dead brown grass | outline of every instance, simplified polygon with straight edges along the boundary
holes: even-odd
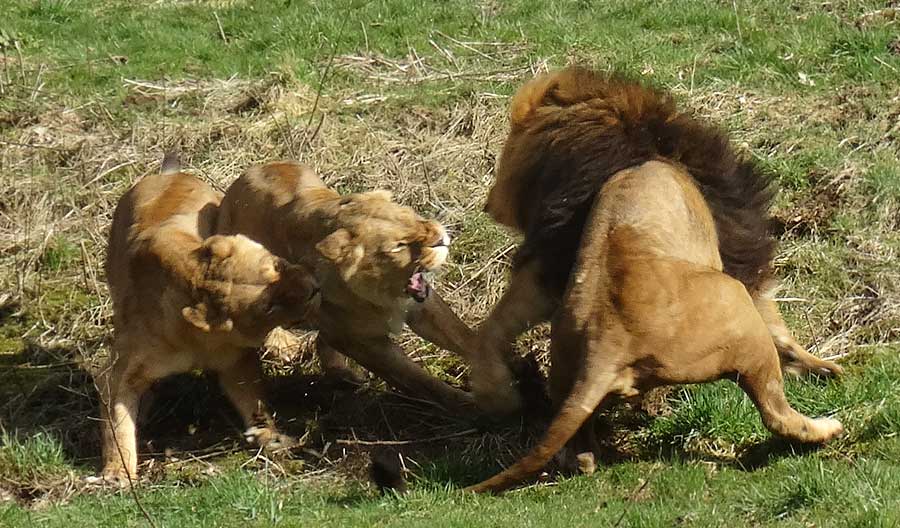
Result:
[[[547,67],[545,63],[505,69],[502,64],[520,50],[501,43],[452,42],[440,34],[433,44],[445,59],[437,66],[411,52],[405,59],[390,59],[369,53],[335,58],[336,67],[360,78],[365,90],[326,90],[311,120],[317,90],[279,72],[260,80],[124,80],[127,95],[118,109],[102,98],[79,100],[33,88],[42,68],[8,69],[3,95],[17,101],[15,110],[0,114],[0,326],[0,429],[32,431],[48,428],[62,432],[67,453],[88,471],[99,449],[95,432],[96,400],[88,374],[104,357],[111,313],[102,270],[109,217],[119,195],[137,179],[156,169],[165,149],[180,148],[185,166],[222,190],[251,164],[277,158],[296,158],[314,165],[329,184],[343,190],[391,188],[398,200],[442,221],[456,238],[452,261],[437,286],[467,323],[477,325],[504,290],[514,240],[480,213],[506,127],[506,97],[478,92],[447,107],[397,107],[378,86],[448,79],[476,79],[513,83]],[[788,309],[804,342],[816,342],[819,355],[847,355],[855,346],[900,340],[900,283],[894,257],[897,239],[885,226],[900,226],[894,203],[876,211],[873,230],[846,239],[852,251],[840,253],[823,246],[821,237],[844,208],[861,208],[863,162],[849,160],[842,165],[821,167],[815,191],[787,190],[776,211],[786,230],[778,264],[788,277],[784,296],[794,298]],[[290,336],[283,333],[272,338],[266,360],[269,371],[277,376],[274,399],[291,432],[309,438],[308,466],[290,474],[311,479],[324,469],[360,474],[371,441],[408,441],[412,461],[453,444],[463,453],[491,452],[504,465],[518,457],[529,436],[526,424],[487,435],[467,434],[472,426],[440,416],[426,405],[397,396],[383,397],[361,389],[322,387],[313,375],[312,335]],[[794,116],[808,115],[803,125],[842,130],[848,142],[838,148],[896,153],[897,108],[873,107],[866,92],[801,97],[720,89],[695,90],[687,80],[674,91],[700,114],[732,127],[736,141],[765,160],[783,157],[809,147]],[[235,436],[236,422],[209,384],[190,378],[186,400],[183,382],[159,396],[175,403],[147,430],[151,458],[145,475],[173,474],[192,466],[191,478],[202,478],[210,462],[237,452]],[[408,333],[400,339],[407,351],[445,379],[464,385],[465,369],[458,360]],[[21,493],[30,485],[26,475],[0,482],[0,501],[9,496],[31,501],[83,492],[75,475],[65,474],[49,490]],[[454,63],[451,44],[474,49],[497,59],[497,69],[470,73]],[[546,327],[524,337],[522,347],[546,359]],[[804,274],[841,268],[839,276],[811,283]],[[253,467],[274,467],[244,452]],[[416,439],[443,438],[439,449]],[[732,456],[720,445],[716,455]]]

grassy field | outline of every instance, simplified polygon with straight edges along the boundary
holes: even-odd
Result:
[[[900,5],[888,0],[624,1],[246,1],[0,0],[0,526],[541,526],[900,526],[900,147]],[[164,149],[178,146],[189,169],[222,189],[252,163],[283,157],[303,159],[341,191],[389,187],[400,201],[442,221],[455,237],[450,264],[436,285],[466,321],[475,326],[503,291],[514,240],[480,212],[504,135],[508,97],[530,75],[573,62],[627,71],[676,93],[682,105],[728,129],[737,147],[777,176],[781,189],[774,212],[781,243],[776,263],[784,284],[782,308],[797,336],[820,356],[838,358],[848,371],[841,381],[796,380],[789,383],[789,398],[803,413],[837,416],[848,430],[844,437],[818,451],[771,439],[744,394],[727,382],[657,393],[640,408],[620,408],[604,416],[607,456],[594,476],[553,479],[497,498],[465,496],[457,490],[513,462],[542,428],[534,422],[486,429],[389,392],[376,379],[360,388],[322,386],[310,355],[308,334],[265,352],[274,405],[288,433],[307,436],[306,448],[274,460],[241,446],[239,422],[212,380],[192,375],[159,384],[142,429],[143,479],[134,495],[87,485],[98,464],[97,399],[89,374],[105,357],[111,314],[102,271],[107,227],[117,198],[135,179],[157,168]],[[401,453],[412,483],[409,495],[382,497],[365,480],[369,456],[388,442]],[[467,370],[456,358],[406,333],[400,339],[410,354],[448,382],[465,386]],[[523,338],[519,351],[547,355],[545,327]]]

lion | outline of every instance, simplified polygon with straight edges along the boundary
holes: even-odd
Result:
[[[637,83],[605,77],[573,67],[529,82],[512,100],[513,129],[504,150],[488,206],[495,218],[526,229],[525,255],[545,276],[545,285],[566,275],[563,295],[552,318],[550,394],[559,411],[538,444],[516,464],[497,475],[468,489],[478,492],[501,492],[539,470],[582,429],[572,446],[577,454],[591,445],[590,428],[582,426],[610,396],[635,397],[655,386],[706,382],[724,378],[736,381],[756,405],[765,426],[773,433],[803,443],[823,443],[842,433],[842,424],[831,418],[811,419],[795,411],[785,399],[777,336],[773,340],[772,311],[760,310],[760,298],[770,280],[771,240],[766,236],[763,209],[770,195],[769,184],[748,162],[737,160],[723,135],[677,111],[669,98]],[[548,246],[559,252],[551,258],[569,257],[569,242],[547,231],[571,229],[572,221],[581,228],[570,270],[551,269]],[[519,192],[511,178],[529,182],[529,192]],[[818,359],[802,366],[821,366]],[[538,247],[527,236],[539,237]]]
[[[511,130],[500,157],[484,210],[497,222],[524,234],[507,291],[479,328],[477,340],[481,349],[473,355],[471,385],[479,407],[492,414],[501,415],[517,412],[521,403],[505,354],[517,337],[529,328],[550,319],[560,305],[591,208],[602,186],[618,172],[658,159],[681,168],[695,180],[713,216],[724,273],[743,283],[772,336],[785,372],[798,375],[810,372],[827,376],[841,374],[841,366],[810,354],[797,342],[786,325],[773,298],[778,286],[771,269],[776,244],[768,230],[770,223],[768,208],[774,193],[772,182],[749,162],[738,158],[724,135],[676,109],[670,97],[639,84],[620,79],[605,78],[583,69],[571,68],[535,78],[520,89],[512,99],[510,112]]]
[[[108,367],[98,375],[97,384],[101,394],[103,480],[122,485],[132,483],[137,477],[136,421],[141,396],[157,379],[196,369],[217,371],[224,392],[240,413],[246,427],[245,439],[270,448],[291,445],[292,439],[278,432],[263,400],[261,371],[258,350],[268,333],[277,326],[295,324],[314,316],[321,298],[312,270],[272,255],[263,246],[246,237],[214,235],[213,231],[222,194],[192,175],[180,171],[176,157],[168,155],[160,172],[143,178],[121,197],[115,210],[109,240],[106,270],[113,306],[114,337]]]
[[[325,373],[336,372],[338,377],[347,377],[345,355],[400,390],[431,400],[449,410],[467,411],[474,407],[471,395],[438,380],[406,356],[390,337],[406,323],[423,338],[465,357],[474,349],[473,333],[431,288],[425,274],[441,267],[447,259],[451,239],[439,222],[424,219],[410,208],[394,203],[389,191],[380,190],[342,195],[327,186],[309,166],[289,161],[279,161],[251,167],[228,188],[223,199],[217,229],[220,234],[243,234],[263,244],[272,252],[292,262],[303,262],[314,268],[322,289],[322,305],[317,321],[317,350]]]

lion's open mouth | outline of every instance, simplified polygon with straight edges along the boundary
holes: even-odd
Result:
[[[418,270],[410,276],[410,277],[406,287],[406,292],[416,301],[421,303],[427,299],[431,292],[431,287],[427,279],[425,272]]]

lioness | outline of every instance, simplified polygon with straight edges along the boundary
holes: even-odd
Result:
[[[513,413],[521,404],[504,354],[516,337],[532,326],[549,319],[558,307],[571,274],[590,210],[602,186],[616,173],[656,159],[680,168],[695,179],[712,215],[717,236],[716,241],[724,272],[743,284],[769,330],[780,356],[783,370],[796,374],[811,372],[826,375],[842,373],[842,367],[809,354],[792,335],[783,320],[773,298],[777,283],[771,273],[775,242],[768,232],[769,220],[768,207],[774,192],[770,181],[746,161],[739,160],[722,134],[678,111],[669,97],[635,83],[606,79],[583,69],[571,68],[539,77],[524,85],[513,98],[510,111],[511,129],[500,158],[485,209],[494,220],[526,235],[516,257],[509,288],[477,332],[480,351],[472,355],[471,386],[480,408],[495,414]]]
[[[137,477],[136,419],[141,396],[158,378],[199,368],[217,371],[222,387],[245,421],[247,439],[262,445],[283,445],[290,439],[278,433],[263,402],[258,349],[269,331],[279,325],[294,324],[312,315],[320,302],[319,289],[311,270],[272,255],[259,244],[246,237],[212,235],[221,194],[198,179],[179,170],[176,157],[167,157],[160,173],[144,177],[121,198],[115,210],[110,234],[106,272],[113,304],[114,339],[109,366],[96,379],[102,397],[103,479],[125,485]]]
[[[589,198],[573,268],[552,326],[550,393],[560,410],[535,448],[508,470],[469,489],[473,491],[501,491],[541,469],[575,434],[609,395],[634,396],[656,385],[733,379],[748,393],[771,432],[802,442],[822,443],[841,433],[842,424],[831,418],[810,419],[796,412],[785,399],[779,357],[771,326],[771,312],[759,311],[760,281],[768,281],[769,253],[754,254],[770,245],[759,237],[758,208],[766,199],[768,186],[749,163],[736,160],[724,136],[677,112],[669,99],[638,84],[607,79],[583,70],[570,69],[531,81],[513,100],[513,131],[500,163],[498,186],[510,185],[507,171],[514,170],[519,179],[538,178],[541,184],[554,185],[540,170],[557,171],[552,176],[579,180],[566,194],[570,201],[540,203],[541,209],[521,209],[535,187],[517,197],[507,195],[507,205],[501,208],[495,193],[487,205],[491,211],[507,210],[519,216],[500,217],[528,225],[530,215],[545,215],[554,204],[563,208],[549,214],[575,214],[583,198]],[[733,276],[723,272],[723,260],[745,257],[730,264]],[[590,431],[586,427],[582,434],[590,446]],[[731,208],[744,202],[745,208],[737,213]]]
[[[293,262],[305,262],[315,267],[322,290],[322,304],[317,323],[319,332],[318,351],[325,370],[343,368],[341,353],[348,356],[395,387],[432,400],[449,409],[463,409],[472,407],[471,396],[436,379],[412,361],[391,340],[390,333],[399,331],[405,321],[421,336],[438,345],[467,357],[473,348],[471,331],[431,289],[423,274],[441,266],[447,258],[450,239],[443,227],[436,221],[423,219],[411,209],[393,202],[388,191],[375,191],[342,195],[327,187],[308,166],[284,160],[250,168],[228,188],[222,202],[217,231],[222,234],[243,234],[261,243],[274,253]]]

